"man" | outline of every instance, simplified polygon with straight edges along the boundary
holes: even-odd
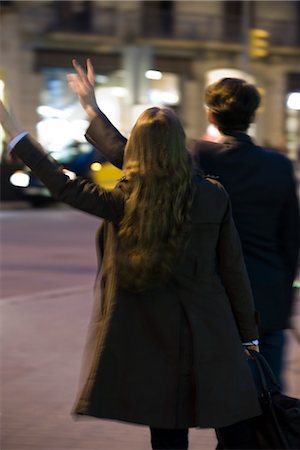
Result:
[[[222,142],[217,144],[203,141],[195,141],[191,143],[191,151],[198,167],[208,174],[217,176],[228,192],[231,198],[234,219],[240,236],[255,303],[260,319],[260,350],[269,363],[280,382],[284,341],[283,330],[288,327],[292,304],[292,284],[296,273],[299,247],[299,209],[291,161],[282,155],[255,145],[246,133],[260,103],[260,96],[256,87],[243,80],[231,78],[225,78],[207,87],[205,96],[209,121],[216,125],[222,135]],[[78,75],[69,75],[70,87],[76,92],[91,121],[86,137],[109,160],[118,167],[122,167],[126,138],[122,136],[98,108],[94,95],[93,84],[93,70],[89,60],[87,76],[76,62],[73,63]]]
[[[292,304],[292,284],[296,274],[299,248],[299,209],[292,165],[286,157],[278,153],[257,146],[246,133],[260,103],[260,96],[255,86],[239,79],[225,78],[207,87],[205,97],[207,107],[208,120],[217,127],[222,136],[220,144],[193,142],[192,151],[196,162],[206,173],[218,175],[219,179],[230,195],[235,223],[241,239],[245,261],[253,292],[255,304],[260,317],[260,337],[259,341],[260,351],[269,363],[277,379],[281,382],[281,378],[284,338],[283,330],[289,326]]]

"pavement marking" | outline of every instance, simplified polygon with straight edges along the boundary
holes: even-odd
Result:
[[[42,291],[20,295],[2,298],[0,301],[1,304],[6,303],[14,303],[38,300],[49,300],[49,298],[54,298],[62,296],[69,296],[74,294],[90,292],[93,290],[93,284],[89,282],[89,284],[73,286],[50,290]]]

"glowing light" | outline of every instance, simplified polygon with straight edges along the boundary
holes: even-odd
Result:
[[[41,121],[37,123],[37,130],[38,140],[44,148],[51,152],[59,151],[63,148],[71,144],[74,140],[72,125],[69,121],[55,118],[48,118]]]
[[[209,124],[207,128],[207,132],[210,136],[215,137],[220,137],[220,133],[216,127],[212,124]]]
[[[167,104],[177,104],[179,100],[179,96],[174,92],[170,92],[164,91],[166,92],[162,92],[162,101]]]
[[[300,110],[300,92],[293,92],[288,95],[287,103],[287,107],[290,109],[295,110]]]
[[[121,123],[121,111],[119,99],[113,94],[113,87],[96,87],[95,92],[97,101],[101,109],[110,120],[113,124],[117,125]]]
[[[98,83],[106,83],[108,81],[108,77],[104,75],[95,75],[95,81]]]
[[[157,104],[169,104],[169,105],[173,104],[177,104],[179,100],[179,95],[175,92],[168,91],[164,91],[157,89],[152,89],[149,94],[150,100],[152,103]]]
[[[63,119],[67,117],[68,117],[69,113],[67,109],[65,110],[61,110],[54,108],[50,106],[44,105],[40,105],[37,109],[37,113],[43,117],[46,118],[59,118]]]
[[[159,104],[161,101],[161,92],[158,90],[154,90],[154,89],[150,91],[149,94],[150,101],[155,104],[155,103]]]
[[[29,175],[21,171],[16,171],[15,173],[10,176],[10,183],[15,186],[20,187],[25,187],[29,186],[30,180],[30,179]]]
[[[72,180],[76,178],[76,174],[73,172],[66,169],[63,169],[63,172]]]
[[[123,87],[119,86],[115,86],[117,87],[113,87],[112,90],[111,89],[113,95],[117,97],[121,97],[119,98],[125,97],[127,93],[127,89]]]
[[[255,80],[252,76],[245,72],[241,71],[237,69],[228,68],[224,68],[222,69],[218,69],[207,72],[206,77],[206,85],[219,81],[220,79],[229,77],[232,78],[238,78],[243,79],[250,83],[255,84]]]
[[[149,70],[145,72],[145,76],[147,79],[154,80],[158,80],[162,79],[162,73],[159,71],[153,70]]]
[[[101,163],[97,162],[95,162],[90,165],[90,169],[93,171],[99,171],[103,168],[102,167]]]
[[[0,99],[3,100],[4,96],[4,91],[5,85],[4,81],[0,79]]]

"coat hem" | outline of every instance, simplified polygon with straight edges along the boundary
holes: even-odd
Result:
[[[110,420],[120,422],[133,424],[143,426],[171,429],[184,428],[214,429],[229,426],[242,421],[256,417],[261,415],[261,410],[256,408],[253,412],[237,417],[226,418],[226,420],[219,422],[210,423],[206,423],[200,420],[197,420],[193,423],[185,424],[181,423],[176,426],[175,422],[171,423],[164,423],[164,424],[150,420],[149,421],[135,418],[131,417],[122,417],[118,414],[104,414],[93,412],[73,411],[71,414],[75,421],[82,420],[89,417],[96,418],[103,420]]]

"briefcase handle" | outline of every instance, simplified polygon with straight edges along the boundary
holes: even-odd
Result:
[[[281,439],[282,445],[280,448],[286,449],[290,448],[282,430],[276,414],[274,409],[272,397],[272,392],[268,385],[267,379],[265,374],[267,374],[272,382],[276,388],[277,392],[280,392],[280,387],[270,367],[264,357],[260,353],[253,350],[248,350],[254,361],[256,365],[260,379],[261,384],[263,392],[261,396],[267,403],[274,422],[275,427],[279,437]]]
[[[275,377],[275,376],[266,360],[265,359],[260,353],[254,350],[248,349],[249,352],[256,365],[260,379],[261,385],[264,393],[268,396],[272,393],[268,385],[267,379],[265,374],[267,374],[269,378],[274,386],[277,392],[280,392],[280,387],[278,382]]]

